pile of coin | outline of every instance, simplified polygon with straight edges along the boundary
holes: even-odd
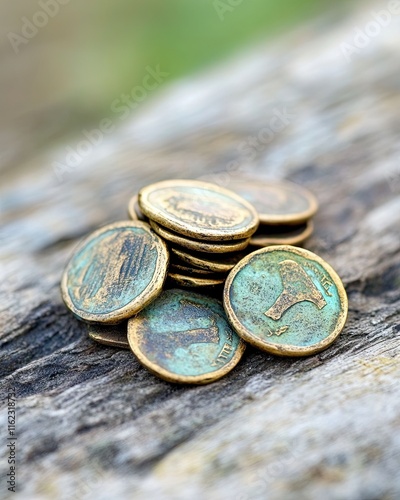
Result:
[[[198,181],[173,180],[156,183],[141,189],[139,194],[131,199],[128,210],[132,219],[147,220],[154,232],[160,236],[168,245],[171,260],[168,274],[169,282],[174,285],[195,288],[209,288],[222,286],[230,270],[247,254],[243,251],[249,246],[251,237],[257,229],[259,222],[258,214],[253,206],[231,191],[221,188],[214,184]]]
[[[84,240],[75,251],[63,274],[61,288],[63,300],[75,316],[87,323],[89,336],[98,343],[129,349],[149,371],[170,382],[204,384],[218,379],[233,369],[241,358],[247,342],[264,351],[283,356],[303,356],[316,353],[329,346],[343,329],[347,315],[347,296],[339,277],[331,267],[319,257],[308,250],[282,243],[288,240],[284,228],[294,239],[304,225],[309,227],[317,206],[315,198],[305,190],[288,183],[258,183],[244,181],[232,186],[236,193],[207,182],[188,180],[172,180],[153,184],[142,189],[129,202],[129,213],[132,220],[114,223],[99,229]],[[203,293],[195,293],[192,288],[200,289]],[[254,252],[254,245],[263,247]]]

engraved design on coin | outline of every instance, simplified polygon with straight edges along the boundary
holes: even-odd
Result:
[[[127,304],[125,297],[134,286],[134,278],[142,267],[147,267],[154,273],[156,252],[153,241],[150,245],[147,233],[140,234],[127,230],[120,231],[110,230],[97,240],[96,245],[101,244],[101,251],[94,253],[94,244],[89,245],[81,251],[78,257],[80,261],[70,283],[71,297],[76,306],[81,309],[87,309],[97,302],[97,308],[92,312],[103,312],[108,309],[112,309],[121,304]],[[153,273],[149,273],[147,283],[151,278]]]
[[[222,305],[219,301],[213,298],[180,289],[165,290],[152,304],[128,322],[128,341],[133,352],[148,369],[157,375],[172,382],[205,383],[218,379],[233,368],[239,360],[244,350],[244,344],[230,327],[226,319]]]
[[[228,209],[223,201],[207,193],[203,193],[201,197],[195,197],[182,193],[174,195],[172,190],[171,194],[167,193],[160,203],[165,209],[178,218],[201,225],[206,228],[211,227],[219,227],[235,225],[243,222],[246,218],[246,213],[242,210],[238,210],[234,213]]]
[[[259,224],[258,215],[254,207],[241,197],[230,191],[209,183],[192,180],[177,180],[175,181],[164,181],[143,188],[139,193],[139,202],[141,210],[153,221],[182,235],[199,239],[212,241],[243,239],[253,234]]]
[[[279,320],[286,311],[295,304],[304,301],[309,301],[313,303],[320,309],[326,306],[326,302],[321,293],[314,284],[312,280],[298,263],[289,259],[279,263],[279,267],[283,288],[281,293],[273,305],[264,314],[274,320]]]
[[[184,317],[190,324],[196,326],[197,323],[199,328],[184,329],[180,331],[170,331],[160,333],[158,340],[162,349],[158,349],[159,357],[159,361],[163,361],[180,348],[187,348],[194,344],[203,344],[205,343],[218,344],[220,339],[218,326],[214,317],[208,317],[208,311],[203,305],[197,304],[191,300],[187,299],[183,299],[178,301]]]
[[[137,221],[127,221],[109,225],[90,235],[79,247],[71,259],[64,273],[61,286],[64,301],[74,314],[87,321],[115,323],[134,314],[144,307],[160,293],[166,276],[168,263],[168,252],[165,244],[145,223]]]
[[[342,330],[346,320],[348,307],[346,293],[340,279],[332,268],[318,256],[304,249],[284,245],[262,249],[254,252],[238,263],[228,276],[224,290],[224,305],[229,321],[240,336],[245,340],[262,349],[275,354],[300,356],[318,352],[332,343]]]

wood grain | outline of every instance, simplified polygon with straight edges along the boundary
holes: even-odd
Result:
[[[59,182],[51,167],[54,160],[64,162],[65,148],[31,159],[23,177],[9,175],[0,188],[2,212],[0,292],[1,370],[3,391],[15,386],[17,392],[18,478],[21,498],[128,498],[297,499],[367,500],[399,498],[400,346],[400,261],[399,74],[400,16],[393,16],[391,23],[347,62],[339,47],[352,36],[354,26],[368,22],[370,13],[366,9],[345,20],[325,21],[302,29],[283,39],[263,44],[207,73],[161,88],[158,98],[142,106],[141,112],[104,139],[92,154]],[[64,309],[58,289],[62,270],[79,239],[102,224],[126,218],[128,199],[144,184],[173,177],[214,179],[226,188],[239,172],[259,178],[289,179],[310,188],[318,197],[321,207],[315,219],[315,233],[306,246],[328,261],[345,281],[350,305],[347,327],[332,348],[306,359],[280,359],[249,348],[237,368],[227,377],[209,386],[186,388],[158,380],[141,367],[130,352],[98,345],[86,337],[85,328]],[[2,397],[1,430],[6,429],[5,401]],[[1,459],[0,472],[7,473],[7,462]],[[71,148],[83,139],[78,135]]]

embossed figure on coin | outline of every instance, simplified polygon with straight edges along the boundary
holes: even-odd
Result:
[[[146,223],[135,221],[123,221],[103,227],[88,237],[80,246],[72,257],[64,273],[61,285],[64,302],[75,315],[84,320],[92,322],[116,323],[133,315],[143,308],[160,293],[166,277],[169,257],[165,243],[154,233]]]
[[[233,192],[209,183],[192,180],[175,180],[156,183],[142,189],[139,193],[139,204],[143,213],[152,220],[164,227],[184,236],[207,241],[218,241],[244,239],[252,235],[257,228],[259,222],[258,215],[254,207],[245,200]]]
[[[178,289],[165,290],[152,304],[128,322],[128,339],[131,349],[145,367],[160,377],[173,382],[194,383],[207,383],[219,378],[228,372],[237,364],[244,350],[244,344],[228,324],[221,303],[217,300],[209,297]]]
[[[235,266],[228,276],[224,290],[224,307],[231,325],[243,339],[264,350],[278,355],[299,356],[313,354],[329,346],[337,337],[343,328],[346,320],[348,307],[346,293],[340,279],[332,268],[319,257],[308,251],[297,247],[283,246],[268,247],[251,253]]]
[[[279,320],[288,308],[299,302],[308,301],[313,303],[320,309],[326,306],[326,302],[321,293],[314,284],[311,279],[299,264],[292,260],[285,260],[279,263],[279,268],[283,286],[283,290],[273,305],[264,314],[274,320]]]
[[[91,247],[81,253],[81,258],[84,263],[77,268],[71,290],[73,299],[84,309],[90,307],[95,301],[105,305],[110,300],[120,301],[132,286],[132,280],[142,266],[148,266],[151,258],[152,250],[150,245],[148,254],[146,248],[148,241],[146,233],[140,234],[128,233],[124,231],[111,231],[104,234],[102,240],[103,252],[97,252],[94,259],[90,259]]]
[[[206,344],[204,343],[218,344],[220,339],[218,326],[214,317],[209,317],[206,309],[201,304],[197,304],[189,299],[181,299],[179,302],[183,315],[189,324],[195,328],[164,332],[160,333],[157,340],[159,344],[157,351],[159,356],[159,361],[165,360],[178,349],[184,349],[188,348],[193,344]],[[143,342],[148,348],[152,347],[150,343],[148,345],[146,337]]]
[[[226,203],[216,197],[205,194],[201,197],[194,197],[184,193],[177,195],[167,195],[159,202],[163,204],[167,211],[186,221],[202,225],[207,228],[210,227],[223,227],[242,223],[248,214],[243,210],[238,210],[233,212],[227,208]]]

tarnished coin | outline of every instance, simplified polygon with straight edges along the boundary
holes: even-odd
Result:
[[[175,285],[192,288],[207,288],[219,286],[223,284],[225,280],[225,277],[220,277],[208,278],[202,275],[197,275],[194,273],[187,275],[175,272],[169,272],[168,277]]]
[[[177,256],[183,261],[193,266],[195,266],[208,271],[224,273],[228,272],[243,258],[245,254],[241,252],[239,253],[210,255],[197,252],[188,253],[183,249],[172,247],[170,249],[173,254]]]
[[[117,325],[110,325],[88,324],[87,327],[88,334],[90,338],[98,343],[109,346],[126,349],[129,349],[129,345],[127,337],[127,322],[122,323]]]
[[[132,220],[139,220],[144,222],[148,222],[148,218],[143,214],[139,206],[138,201],[138,195],[134,195],[130,200],[128,206],[128,213],[129,215]]]
[[[169,257],[166,245],[150,228],[148,224],[138,221],[124,221],[108,225],[96,231],[83,241],[74,253],[63,274],[61,285],[62,297],[67,307],[79,318],[89,322],[108,323],[117,323],[134,315],[151,302],[161,291],[166,277]]]
[[[304,242],[308,238],[310,237],[314,229],[314,223],[310,220],[305,223],[298,225],[271,226],[263,225],[259,229],[252,237],[250,241],[250,246],[256,248],[260,248],[272,245],[298,245]]]
[[[340,279],[334,270],[318,256],[311,252],[297,247],[283,245],[260,249],[248,255],[229,274],[225,283],[224,294],[224,306],[230,323],[241,337],[257,347],[274,354],[290,356],[301,356],[313,354],[326,348],[335,340],[343,328],[347,317],[348,305],[346,292]]]
[[[212,271],[210,271],[198,268],[192,267],[188,265],[177,263],[178,259],[172,263],[172,260],[169,268],[170,272],[173,272],[184,275],[189,276],[194,273],[200,275],[204,277],[210,277],[219,276],[219,274]]]
[[[251,203],[255,207],[258,212],[261,224],[298,224],[306,221],[314,215],[318,208],[318,203],[314,195],[307,189],[287,181],[268,181],[244,179],[238,179],[230,182],[229,187],[231,189]]]
[[[253,206],[233,192],[219,187],[213,184],[194,180],[171,180],[153,184],[140,190],[139,195],[139,205],[144,214],[161,225],[184,236],[202,240],[216,241],[243,239],[247,238],[253,234],[257,228],[259,222],[257,213]]]
[[[149,306],[128,322],[128,339],[130,347],[141,363],[154,374],[170,382],[200,384],[205,384],[219,379],[235,367],[244,352],[245,344],[231,328],[227,321],[221,302],[213,298],[187,291],[175,289],[165,291]]]
[[[168,229],[161,226],[154,221],[150,221],[150,224],[153,230],[161,237],[170,242],[191,250],[209,253],[227,253],[244,249],[248,246],[250,239],[235,240],[231,242],[208,242],[190,239],[182,236]]]

